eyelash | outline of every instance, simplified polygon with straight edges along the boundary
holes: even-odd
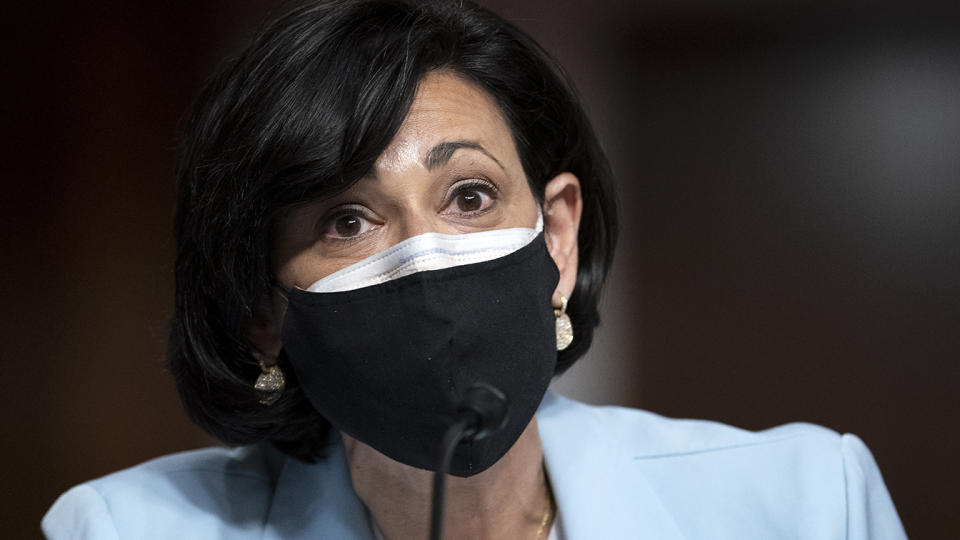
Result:
[[[498,198],[499,189],[492,181],[482,178],[468,180],[452,186],[446,202],[446,206],[456,203],[457,197],[464,192],[473,190],[483,192],[492,199],[494,204]],[[492,209],[492,203],[491,207],[484,209],[464,214],[465,215],[474,216],[483,214]]]
[[[477,191],[482,192],[492,200],[489,207],[470,212],[461,212],[461,215],[473,217],[481,215],[491,210],[499,195],[499,188],[491,181],[480,178],[457,182],[449,188],[449,192],[444,208],[456,203],[458,197],[466,191]],[[343,237],[327,234],[340,217],[351,216],[356,216],[368,222],[372,221],[361,205],[349,205],[336,208],[323,218],[320,223],[320,231],[327,241],[342,243],[347,243],[355,241],[366,235],[367,231],[356,236]]]
[[[335,209],[327,215],[321,221],[320,231],[327,241],[345,243],[355,241],[366,235],[367,231],[356,236],[346,237],[341,237],[329,235],[328,232],[334,225],[339,218],[347,216],[356,216],[366,221],[372,221],[362,207],[354,205],[352,206],[341,206]]]

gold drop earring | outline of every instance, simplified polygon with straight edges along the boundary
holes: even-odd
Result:
[[[561,308],[554,308],[556,320],[556,346],[558,351],[565,350],[572,342],[574,338],[572,322],[566,312],[568,299],[561,295]]]
[[[281,396],[285,388],[285,378],[282,370],[275,364],[267,367],[261,359],[259,362],[262,372],[257,379],[254,386],[255,391],[261,404],[269,406],[275,403]]]

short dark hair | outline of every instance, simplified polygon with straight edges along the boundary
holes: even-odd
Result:
[[[294,205],[344,190],[367,173],[402,124],[422,76],[433,70],[449,70],[478,85],[494,98],[510,127],[524,170],[536,199],[542,202],[546,182],[565,170],[579,177],[584,204],[578,239],[579,259],[577,283],[568,308],[577,335],[571,347],[558,353],[557,374],[566,370],[589,348],[598,319],[597,304],[617,237],[617,216],[610,168],[570,81],[544,50],[515,26],[470,2],[414,2],[398,0],[367,0],[344,2],[315,2],[300,6],[267,26],[239,56],[226,62],[203,90],[185,127],[178,172],[179,198],[176,219],[175,307],[168,346],[168,363],[191,420],[227,444],[249,444],[266,440],[293,456],[309,461],[322,453],[331,425],[309,405],[282,353],[278,360],[288,379],[286,391],[273,406],[260,405],[252,386],[261,371],[252,353],[248,333],[275,284],[269,260],[274,219]]]

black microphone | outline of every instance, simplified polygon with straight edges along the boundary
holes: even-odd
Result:
[[[502,429],[507,423],[509,410],[507,398],[501,391],[490,385],[483,383],[476,383],[465,392],[458,411],[458,419],[462,417],[471,420],[463,434],[462,440],[480,440]]]
[[[480,440],[500,430],[507,422],[509,406],[506,396],[496,388],[484,383],[476,383],[466,391],[458,409],[456,420],[446,432],[443,439],[439,464],[435,471],[432,500],[430,540],[441,540],[445,497],[445,477],[457,445],[463,440]]]

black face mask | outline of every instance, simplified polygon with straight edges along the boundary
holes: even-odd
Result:
[[[505,256],[484,262],[412,274],[387,282],[345,292],[317,293],[291,289],[282,333],[285,352],[309,401],[334,427],[395,460],[414,467],[434,470],[445,430],[453,423],[466,392],[478,384],[496,389],[506,397],[509,412],[501,428],[485,438],[463,442],[456,448],[449,472],[462,478],[484,471],[500,459],[515,443],[534,415],[554,373],[556,362],[555,316],[550,301],[560,275],[540,234],[529,244]]]

